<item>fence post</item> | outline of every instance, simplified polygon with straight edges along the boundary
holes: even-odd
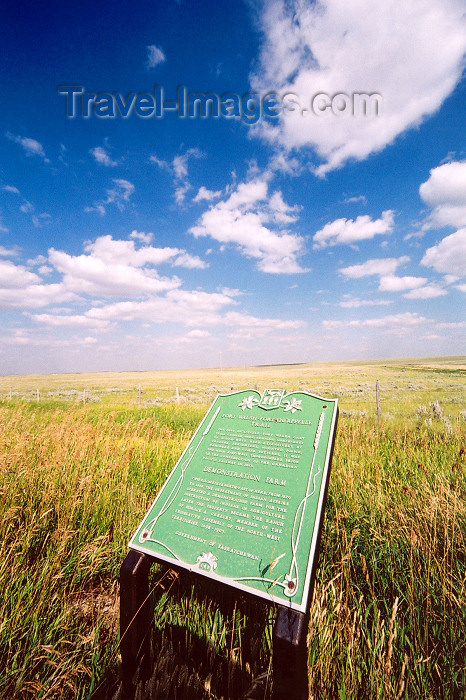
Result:
[[[380,387],[378,379],[376,382],[376,402],[377,412],[377,416],[380,417],[381,413],[380,393]]]

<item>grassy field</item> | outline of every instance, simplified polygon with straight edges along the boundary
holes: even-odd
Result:
[[[428,359],[173,372],[125,373],[0,378],[0,698],[111,698],[118,671],[118,570],[126,551],[127,542],[216,394],[252,387],[299,389],[340,400],[340,415],[309,635],[310,697],[318,699],[465,698],[465,498],[466,436],[465,358]],[[176,594],[161,600],[155,616],[157,630],[169,623],[184,625],[193,639],[203,639],[211,648],[216,660],[243,664],[241,644],[247,613],[235,609],[229,617],[199,593],[187,595],[174,576],[162,584]],[[270,625],[266,627],[257,649],[257,669],[267,665]],[[198,680],[205,698],[225,697],[210,678]],[[376,416],[375,383],[380,381],[382,416]]]

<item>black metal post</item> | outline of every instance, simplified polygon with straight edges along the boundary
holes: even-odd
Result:
[[[150,623],[149,588],[149,571],[154,560],[150,557],[134,550],[130,550],[123,563],[120,570],[120,649],[122,661],[120,674],[121,680],[121,697],[132,697],[133,689],[132,679],[139,665],[142,669],[146,665],[149,658],[150,641],[149,636]]]
[[[288,700],[292,698],[299,700],[307,700],[308,694],[307,647],[307,634],[309,623],[309,613],[303,613],[279,606],[274,628],[273,639],[273,700]]]

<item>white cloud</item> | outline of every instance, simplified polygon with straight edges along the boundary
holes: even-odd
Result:
[[[449,226],[461,227],[466,225],[466,161],[454,161],[439,166],[431,170],[429,179],[420,186],[419,191],[421,197],[433,210],[424,225],[424,229],[431,228]]]
[[[147,62],[148,68],[154,68],[158,65],[166,61],[165,55],[161,48],[154,45],[147,45],[147,51],[148,57]]]
[[[224,318],[223,323],[227,325],[237,326],[243,328],[265,329],[276,330],[287,330],[300,328],[307,325],[305,321],[299,320],[286,320],[270,318],[259,318],[243,313],[230,311],[226,313]]]
[[[443,288],[436,284],[432,283],[425,286],[418,288],[413,289],[409,292],[402,296],[408,299],[428,299],[446,295],[448,292]]]
[[[383,292],[400,292],[409,289],[416,289],[423,286],[427,282],[427,278],[421,278],[410,276],[397,277],[393,275],[380,276],[380,281],[378,289]]]
[[[314,235],[314,249],[319,249],[340,244],[349,244],[372,239],[375,235],[382,234],[390,234],[393,228],[393,211],[387,210],[382,213],[381,219],[373,220],[368,215],[360,216],[355,220],[341,218],[327,224]]]
[[[84,245],[85,255],[72,256],[65,252],[51,248],[49,252],[48,262],[62,275],[63,284],[70,291],[95,297],[137,298],[143,296],[157,294],[178,288],[182,281],[177,277],[161,277],[155,268],[164,264],[191,269],[204,269],[208,265],[197,256],[192,256],[182,249],[169,247],[159,248],[147,245],[136,247],[136,242],[142,239],[135,234],[128,240],[115,240],[108,234]],[[142,233],[143,239],[147,240],[147,235]]]
[[[28,137],[24,137],[16,136],[8,132],[7,131],[6,135],[9,139],[20,145],[23,149],[27,157],[28,156],[37,156],[42,157],[45,163],[50,163],[50,160],[46,156],[42,145],[36,140]]]
[[[210,266],[197,256],[194,256],[185,252],[182,253],[174,259],[173,264],[175,266],[180,266],[189,269],[205,269]]]
[[[19,189],[17,187],[9,185],[6,185],[2,187],[2,190],[7,192],[12,193],[19,195],[21,194]]]
[[[163,264],[168,264],[190,268],[204,269],[208,265],[197,256],[192,256],[182,249],[169,247],[159,248],[147,245],[137,248],[134,241],[141,238],[132,234],[129,235],[132,240],[115,240],[109,235],[99,237],[93,242],[86,243],[84,249],[94,257],[108,264],[115,265],[126,265],[134,267],[142,267],[147,264],[157,266]],[[142,240],[147,239],[146,234],[140,234],[144,237]]]
[[[34,206],[29,201],[25,200],[21,206],[20,204],[20,211],[23,213],[28,213],[34,210]]]
[[[19,253],[19,248],[15,246],[14,248],[8,249],[2,246],[0,246],[0,256],[10,257],[13,256],[13,257],[18,255]]]
[[[106,212],[105,207],[101,204],[97,203],[92,207],[85,207],[84,210],[86,213],[90,213],[94,211],[98,213],[102,216],[104,216]]]
[[[142,243],[149,244],[151,243],[154,237],[153,233],[149,233],[139,232],[135,230],[133,230],[130,235],[131,240],[132,239],[141,241]]]
[[[349,266],[345,268],[341,268],[339,272],[348,278],[355,279],[361,278],[365,276],[376,275],[384,276],[393,274],[396,270],[398,266],[409,262],[410,258],[407,256],[403,256],[398,258],[372,259],[358,265]]]
[[[364,195],[361,195],[357,196],[346,196],[344,200],[345,205],[346,204],[357,203],[367,204],[367,197]]]
[[[96,162],[107,167],[113,167],[119,164],[117,161],[111,159],[111,158],[103,147],[96,147],[90,150],[91,155],[92,155],[96,161]]]
[[[42,255],[39,255],[34,258],[28,259],[26,263],[30,266],[42,265],[46,263],[48,258]]]
[[[460,322],[446,322],[438,323],[437,326],[438,328],[454,330],[465,328],[466,328],[466,321],[462,321]]]
[[[309,107],[311,98],[320,93],[351,95],[356,92],[377,93],[383,97],[382,115],[375,117],[326,114],[317,117],[309,111],[302,115],[300,110],[281,114],[275,126],[263,120],[257,124],[257,132],[278,147],[288,150],[312,147],[324,163],[315,171],[320,175],[341,166],[350,159],[362,160],[385,147],[406,130],[417,125],[437,110],[461,78],[466,40],[463,0],[422,0],[416,4],[397,0],[360,0],[351,3],[346,0],[265,0],[261,21],[264,37],[259,67],[251,79],[252,88],[262,93],[272,90],[282,95],[287,92],[297,94],[301,106]],[[435,47],[435,61],[432,61],[432,47]]]
[[[72,301],[78,301],[79,297],[74,293],[66,288],[64,284],[59,283],[55,284],[38,284],[28,284],[21,288],[14,288],[0,287],[0,308],[25,309],[35,309],[55,304],[59,304]]]
[[[9,346],[13,346],[42,347],[47,349],[56,348],[69,348],[73,350],[79,347],[88,347],[96,343],[98,340],[90,336],[84,338],[80,337],[73,337],[65,339],[51,337],[51,336],[39,336],[28,329],[17,329],[10,335],[6,335],[0,338],[0,343]]]
[[[104,330],[110,325],[108,321],[104,320],[92,319],[82,315],[70,315],[48,314],[32,314],[31,317],[36,322],[41,323],[50,327],[63,327],[90,328],[100,330]]]
[[[209,190],[203,186],[201,186],[197,194],[193,199],[194,202],[199,202],[204,200],[211,201],[220,197],[222,193],[221,191],[215,191]]]
[[[439,273],[456,276],[460,278],[466,274],[466,228],[462,228],[454,233],[447,236],[439,243],[432,247],[427,249],[421,261],[422,266],[431,267]]]
[[[10,261],[0,261],[0,288],[5,289],[20,289],[40,282],[40,277],[34,273],[27,270],[24,266],[16,265]]]
[[[430,320],[417,313],[406,312],[377,318],[348,320],[323,320],[322,325],[328,329],[334,329],[348,327],[366,327],[383,328],[398,327],[400,326],[409,328],[423,324]]]
[[[357,308],[371,306],[385,306],[394,303],[390,300],[362,300],[358,298],[347,298],[337,304],[343,308]]]
[[[175,319],[179,323],[194,329],[188,333],[189,337],[199,338],[209,337],[205,327],[221,326],[234,327],[240,329],[253,329],[258,332],[265,333],[276,330],[292,330],[305,326],[307,322],[300,320],[285,320],[273,318],[260,318],[237,311],[227,311],[224,315],[222,312],[236,302],[229,296],[223,293],[209,293],[197,291],[187,291],[179,289],[170,291],[163,297],[152,298],[142,301],[130,301],[120,302],[89,310],[84,313],[85,318],[112,321],[131,321],[138,319],[153,323],[164,323]]]
[[[427,282],[427,278],[411,276],[405,276],[399,277],[394,274],[399,266],[409,262],[410,258],[406,256],[398,258],[375,259],[369,260],[362,264],[340,269],[339,272],[349,279],[359,279],[366,276],[379,275],[379,281],[378,291],[391,293],[396,292],[402,292],[408,290],[416,290],[423,287]],[[428,298],[429,291],[424,291],[425,297],[420,293],[416,296],[414,293],[410,295],[403,295],[408,298]],[[433,287],[428,287],[433,297]]]
[[[211,337],[211,336],[210,332],[203,330],[198,329],[187,332],[187,336],[189,338],[198,339],[202,339],[206,338]]]
[[[50,224],[52,218],[50,214],[43,212],[45,213],[41,213],[38,215],[33,215],[31,218],[33,224],[36,228],[40,228],[43,224]]]
[[[269,196],[267,179],[259,178],[248,182],[239,183],[227,199],[212,205],[199,219],[196,225],[189,230],[195,237],[209,236],[222,244],[234,244],[244,255],[258,260],[258,267],[261,271],[271,273],[296,273],[306,271],[298,264],[298,257],[304,253],[304,242],[301,237],[281,228],[284,224],[296,221],[296,207],[289,206],[283,200],[282,194],[278,191]]]
[[[175,193],[174,195],[176,203],[179,205],[183,204],[187,191],[190,189],[190,184],[187,182],[183,183],[185,184],[179,186],[175,189]]]
[[[63,275],[63,282],[67,289],[79,293],[93,296],[136,297],[146,294],[154,294],[178,287],[181,283],[178,278],[160,278],[154,269],[141,269],[132,265],[109,260],[94,254],[88,255],[72,256],[64,252],[51,248],[49,252],[49,262],[55,269]]]
[[[191,157],[196,159],[203,158],[205,154],[197,148],[190,148],[185,153],[175,156],[171,162],[160,159],[155,155],[151,155],[149,160],[162,169],[166,170],[172,174],[175,187],[175,200],[178,205],[183,205],[186,193],[192,188],[188,180],[188,162]]]
[[[124,321],[130,321],[137,319],[153,323],[177,322],[187,326],[195,328],[218,325],[222,317],[220,313],[224,307],[235,303],[232,298],[224,294],[174,289],[169,291],[163,296],[152,297],[141,301],[123,301],[91,309],[84,314],[89,318]]]
[[[115,204],[120,211],[124,210],[125,206],[130,200],[131,197],[135,190],[135,186],[126,179],[117,178],[112,180],[114,187],[106,190],[106,199],[94,203],[93,207],[85,207],[84,212],[89,213],[95,211],[103,216],[106,212],[106,205],[111,204]]]
[[[124,179],[118,178],[120,179],[112,179],[115,187],[106,191],[107,197],[106,204],[110,203],[114,203],[121,209],[123,209],[123,203],[128,202],[136,187],[130,182]]]

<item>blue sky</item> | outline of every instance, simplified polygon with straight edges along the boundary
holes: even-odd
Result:
[[[0,143],[0,373],[140,370],[463,354],[465,329],[466,215],[465,79],[466,21],[462,0],[378,0],[272,1],[235,3],[153,2],[102,2],[3,3],[2,16]],[[196,93],[210,96],[210,104],[196,103]]]

